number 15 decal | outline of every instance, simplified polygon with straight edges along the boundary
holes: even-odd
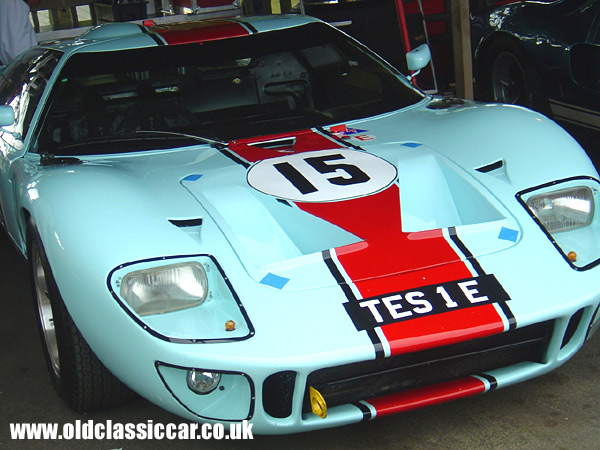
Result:
[[[342,176],[328,177],[327,179],[331,184],[343,186],[354,184],[365,183],[371,178],[358,167],[353,165],[337,163],[329,165],[329,161],[336,160],[342,160],[346,158],[339,153],[337,154],[326,155],[315,157],[305,157],[304,161],[314,168],[320,174],[338,173],[338,169],[345,173],[347,177]],[[288,161],[284,161],[273,165],[277,171],[278,171],[296,187],[300,193],[305,195],[319,190],[307,178]]]
[[[249,184],[257,190],[270,195],[295,201],[320,202],[342,200],[367,195],[381,190],[393,183],[397,176],[396,168],[387,161],[365,152],[346,149],[335,149],[293,154],[261,161],[250,168],[247,176]]]

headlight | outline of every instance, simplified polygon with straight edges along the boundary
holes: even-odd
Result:
[[[139,316],[146,316],[170,312],[201,305],[207,297],[208,289],[208,282],[206,273],[202,265],[196,262],[186,262],[154,268],[135,271],[124,276],[120,288],[120,295]]]
[[[592,190],[586,186],[566,188],[555,191],[534,195],[528,198],[526,202],[529,208],[548,232],[554,233],[576,229],[591,224],[594,216],[594,203]]]
[[[215,259],[208,255],[184,255],[186,256],[159,257],[123,264],[112,270],[108,276],[108,288],[115,299],[131,317],[137,323],[154,336],[172,342],[184,343],[219,342],[246,339],[254,335],[254,330],[244,309],[230,282]]]
[[[218,386],[221,380],[221,374],[217,372],[202,371],[197,369],[189,369],[187,376],[187,384],[190,390],[191,390],[197,394],[204,395],[214,391]]]
[[[586,270],[600,264],[600,218],[595,215],[595,205],[600,194],[600,182],[590,177],[581,176],[562,180],[531,188],[519,193],[517,197],[543,230],[571,267],[577,270]]]

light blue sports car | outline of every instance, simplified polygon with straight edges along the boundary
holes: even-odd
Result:
[[[122,23],[96,27],[74,40],[30,49],[3,69],[0,77],[0,156],[1,219],[10,237],[29,262],[40,331],[51,378],[59,394],[78,412],[121,403],[135,392],[166,409],[192,421],[232,423],[248,420],[256,433],[290,433],[354,423],[493,390],[549,372],[573,355],[600,324],[600,217],[594,213],[600,192],[597,172],[578,144],[551,120],[523,108],[428,96],[362,45],[323,22],[300,16],[222,19],[167,25]],[[411,70],[428,63],[426,47],[408,54]]]

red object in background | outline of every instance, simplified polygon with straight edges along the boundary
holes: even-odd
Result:
[[[399,24],[401,29],[404,43],[404,47],[405,53],[408,53],[411,49],[410,41],[406,24],[405,10],[402,0],[396,0],[396,9],[398,17]]]
[[[404,56],[405,52],[426,42],[425,35],[425,25],[429,39],[429,43],[435,68],[437,83],[433,81],[433,74],[430,66],[424,68],[418,78],[419,86],[424,89],[431,89],[437,84],[442,92],[454,82],[453,51],[450,24],[450,0],[357,0],[334,3],[323,2],[319,0],[304,0],[305,9],[307,14],[329,22],[342,24],[341,29],[365,44],[401,71],[407,73],[406,62]],[[505,4],[512,3],[517,0],[469,0],[471,12],[481,11]]]

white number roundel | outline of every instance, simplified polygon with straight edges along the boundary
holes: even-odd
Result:
[[[397,176],[397,168],[385,160],[365,152],[346,149],[332,149],[300,153],[296,153],[260,161],[251,167],[247,175],[249,185],[261,192],[280,198],[304,202],[324,202],[348,199],[367,195],[380,191],[394,182]]]

